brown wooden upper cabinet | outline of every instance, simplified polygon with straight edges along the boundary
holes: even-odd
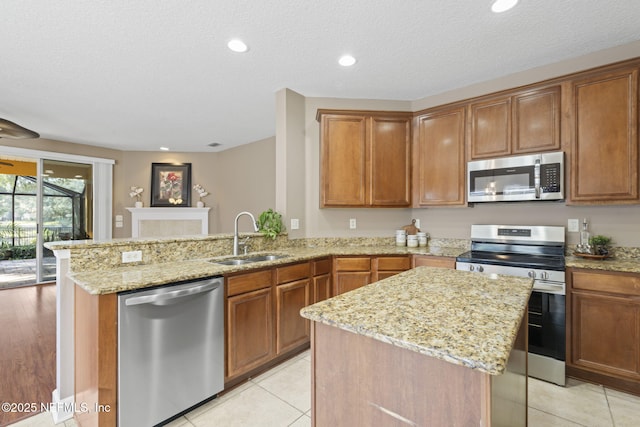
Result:
[[[572,139],[571,172],[571,187],[569,203],[639,203],[638,184],[638,69],[628,67],[621,70],[589,76],[572,81],[571,124]]]
[[[470,159],[477,159],[499,157],[525,153],[551,151],[560,149],[560,96],[561,90],[560,85],[534,89],[479,100],[469,104],[470,124]]]
[[[415,136],[413,155],[413,199],[414,207],[465,205],[465,106],[460,106],[453,108],[430,110],[416,117],[415,126]]]
[[[320,122],[320,141],[321,151],[320,174],[320,207],[410,207],[410,163],[411,113],[399,112],[381,112],[318,110],[317,118]]]

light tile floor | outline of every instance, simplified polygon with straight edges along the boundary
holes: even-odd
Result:
[[[310,355],[308,351],[289,360],[166,425],[170,427],[302,427],[311,426],[310,409]],[[596,427],[640,427],[640,398],[600,386],[573,380],[568,381],[567,387],[561,387],[531,378],[529,384],[529,427],[577,427],[581,426]],[[43,413],[14,424],[11,427],[52,427],[53,423],[50,414]],[[73,420],[65,422],[63,427],[77,427]]]

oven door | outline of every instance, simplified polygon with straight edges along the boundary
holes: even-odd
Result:
[[[561,361],[565,361],[565,328],[566,324],[565,313],[565,299],[564,284],[555,284],[551,282],[536,281],[530,299],[528,309],[529,352]]]

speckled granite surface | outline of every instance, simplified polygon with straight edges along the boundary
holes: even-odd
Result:
[[[453,363],[494,375],[503,374],[532,289],[532,280],[498,275],[496,279],[467,272],[431,267],[419,267],[302,309],[301,315],[309,319]]]
[[[90,294],[106,294],[131,290],[158,285],[205,277],[255,269],[308,260],[325,256],[336,255],[346,256],[353,255],[400,255],[417,254],[456,257],[460,252],[459,248],[438,248],[434,247],[418,248],[400,248],[389,245],[382,246],[325,246],[312,248],[306,247],[293,247],[283,250],[271,251],[267,253],[284,255],[285,258],[273,261],[266,261],[236,266],[220,265],[209,260],[226,260],[231,256],[205,256],[208,252],[204,250],[198,253],[203,258],[189,259],[183,259],[179,256],[177,260],[170,258],[164,262],[119,267],[112,265],[108,268],[98,268],[91,270],[71,271],[70,278]],[[255,252],[250,255],[257,255],[263,252]],[[117,256],[112,256],[113,261],[117,261]],[[87,268],[91,266],[83,264],[82,267]]]
[[[620,258],[616,256],[601,260],[588,259],[575,256],[567,256],[565,259],[565,266],[568,267],[589,269],[624,272],[640,273],[640,258]]]

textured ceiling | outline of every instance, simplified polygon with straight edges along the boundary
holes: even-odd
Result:
[[[0,116],[40,133],[41,137],[125,150],[155,150],[164,145],[175,151],[216,151],[275,135],[275,92],[287,87],[305,96],[320,97],[414,100],[569,58],[640,40],[640,0],[521,0],[514,10],[498,15],[490,13],[490,0],[277,0],[259,1],[237,0],[2,0],[0,35]],[[250,52],[237,55],[226,48],[228,39],[240,37],[250,45]],[[343,53],[352,53],[359,61],[351,69],[338,66],[336,60]],[[206,146],[214,142],[222,144],[217,150]]]

